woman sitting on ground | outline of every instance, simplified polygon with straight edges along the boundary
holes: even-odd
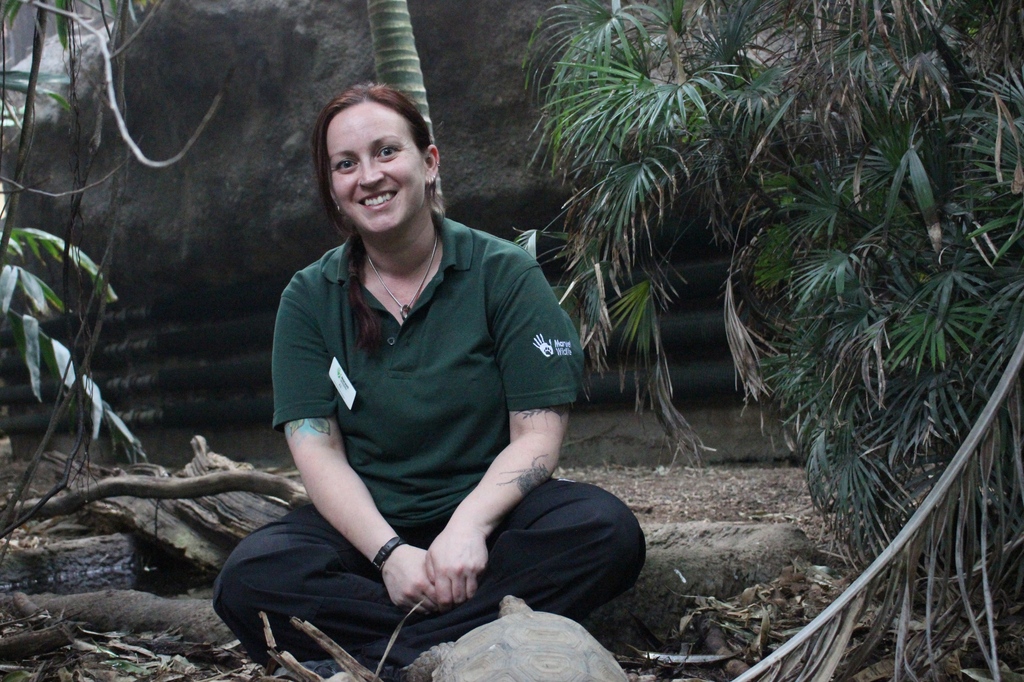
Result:
[[[496,617],[502,596],[517,595],[535,609],[578,618],[632,586],[644,562],[644,539],[636,519],[620,500],[595,486],[552,478],[568,420],[567,409],[579,393],[583,359],[579,338],[532,256],[513,244],[444,218],[437,186],[439,155],[423,119],[406,95],[384,85],[355,85],[330,101],[318,116],[312,140],[317,182],[324,209],[347,241],[295,275],[281,297],[273,349],[274,427],[282,430],[312,502],[248,536],[229,557],[215,587],[215,608],[257,663],[269,659],[259,612],[266,612],[279,648],[306,662],[326,658],[318,644],[288,624],[291,616],[310,621],[373,670],[400,621],[414,608],[387,657],[391,678],[432,645],[451,640]]]

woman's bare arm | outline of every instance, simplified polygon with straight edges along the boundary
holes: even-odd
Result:
[[[510,413],[510,443],[492,463],[476,488],[460,503],[446,527],[430,547],[427,556],[427,575],[434,584],[437,605],[443,611],[472,597],[476,590],[478,577],[487,566],[486,539],[510,511],[534,488],[548,480],[557,465],[562,441],[568,424],[567,408],[559,406]]]
[[[382,545],[397,534],[379,512],[366,486],[349,464],[336,418],[319,418],[296,419],[285,424],[286,440],[309,496],[321,515],[366,557],[372,560]],[[434,609],[433,588],[425,573],[425,551],[405,544],[396,549],[384,565],[383,576],[393,603],[410,608],[423,599],[425,608]]]

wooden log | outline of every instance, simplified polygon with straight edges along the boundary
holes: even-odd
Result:
[[[48,542],[42,546],[26,549],[10,549],[0,568],[0,592],[18,591],[27,593],[50,592],[63,594],[109,588],[126,588],[134,586],[138,569],[136,542],[130,534],[114,534]]]
[[[177,631],[186,641],[222,644],[233,641],[234,635],[214,612],[209,599],[167,599],[143,592],[128,590],[105,590],[96,592],[68,595],[37,594],[32,599],[37,605],[53,614],[88,624],[90,628],[101,632],[126,631],[135,633]],[[0,594],[0,608],[12,609],[11,597]]]

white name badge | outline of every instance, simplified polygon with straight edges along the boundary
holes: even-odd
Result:
[[[329,372],[330,379],[335,386],[347,407],[351,410],[356,396],[356,391],[336,358],[334,358]]]

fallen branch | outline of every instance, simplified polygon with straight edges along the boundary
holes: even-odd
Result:
[[[0,639],[0,660],[21,660],[50,652],[74,642],[74,635],[71,628],[64,621],[58,621],[53,625],[42,629],[8,635]],[[23,593],[15,592],[10,598],[11,611],[28,620],[42,621],[50,620],[50,616]]]
[[[43,610],[39,607],[25,594],[21,592],[15,592],[12,597],[12,605],[16,613],[23,618],[33,618],[43,613]]]
[[[722,667],[730,679],[737,677],[751,668],[741,660],[735,658],[738,654],[729,647],[723,632],[715,623],[708,619],[700,618],[697,622],[697,627],[704,640],[704,646],[712,655],[730,657],[731,659]]]
[[[339,645],[315,626],[308,622],[294,617],[289,620],[292,625],[315,640],[321,648],[325,650],[345,672],[360,682],[374,682],[379,680],[378,676],[360,663]]]
[[[302,484],[287,477],[253,470],[250,465],[233,461],[210,450],[204,438],[198,435],[192,439],[193,459],[174,475],[156,464],[134,465],[127,473],[90,464],[88,473],[78,476],[70,489],[41,505],[39,517],[50,517],[73,512],[86,507],[89,522],[109,531],[129,532],[191,562],[200,571],[217,572],[236,544],[257,529],[282,517],[295,507],[309,502]],[[47,453],[42,465],[62,473],[69,463],[58,453]]]
[[[308,503],[309,499],[302,485],[287,478],[259,471],[222,471],[199,476],[186,478],[125,475],[103,479],[87,488],[63,493],[53,498],[39,509],[34,518],[40,519],[69,514],[79,510],[89,503],[108,498],[126,496],[153,499],[177,499],[201,497],[230,492],[247,492],[271,496],[279,499],[292,508]],[[32,506],[36,500],[28,500],[25,506]]]
[[[138,544],[132,534],[116,533],[104,535],[48,541],[36,547],[12,549],[5,559],[0,577],[0,590],[25,590],[35,592],[68,592],[134,585],[138,571],[137,558]]]
[[[0,660],[11,661],[24,660],[33,656],[48,653],[73,642],[73,638],[69,636],[67,629],[61,625],[55,625],[48,628],[9,635],[0,639]]]

